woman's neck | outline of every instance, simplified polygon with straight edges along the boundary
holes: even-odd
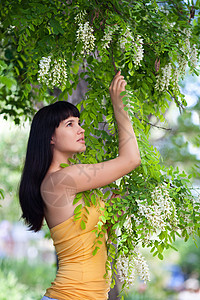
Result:
[[[52,162],[47,173],[52,173],[60,170],[63,168],[59,165],[63,164],[61,163],[70,164],[69,159],[73,157],[73,154],[71,155],[62,154],[60,153],[56,155],[55,153],[54,153]]]

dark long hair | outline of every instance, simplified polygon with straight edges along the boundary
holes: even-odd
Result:
[[[24,218],[26,223],[30,229],[36,232],[40,230],[42,226],[44,217],[44,206],[42,197],[40,191],[40,186],[51,164],[53,157],[52,151],[50,143],[55,130],[59,126],[60,122],[71,116],[80,117],[80,114],[75,105],[65,101],[58,101],[39,110],[35,115],[32,122],[28,143],[24,167],[19,188],[19,198],[22,211],[22,218]]]

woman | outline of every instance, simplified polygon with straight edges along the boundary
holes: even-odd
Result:
[[[133,129],[127,113],[123,108],[124,107],[120,93],[125,90],[126,82],[119,71],[114,78],[109,89],[118,128],[119,140],[119,155],[114,159],[93,165],[83,164],[71,165],[65,168],[61,168],[61,163],[69,163],[68,159],[72,157],[74,153],[85,151],[84,131],[81,127],[79,121],[79,112],[76,107],[67,102],[60,101],[43,108],[36,113],[32,123],[28,145],[25,164],[20,186],[19,195],[22,211],[22,215],[31,230],[37,231],[41,228],[44,217],[49,227],[59,260],[59,268],[55,280],[42,299],[53,299],[64,300],[69,299],[78,300],[106,300],[109,289],[109,282],[103,276],[105,272],[105,265],[107,257],[106,250],[106,239],[103,235],[103,242],[96,255],[92,255],[93,245],[95,238],[94,229],[99,219],[100,213],[99,208],[92,205],[88,208],[89,213],[85,231],[81,229],[79,220],[75,221],[73,217],[75,207],[81,203],[84,204],[82,199],[74,206],[73,201],[77,193],[101,187],[111,183],[136,168],[140,163],[140,157],[137,143]]]

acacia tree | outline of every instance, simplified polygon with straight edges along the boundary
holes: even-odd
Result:
[[[94,256],[101,244],[102,231],[111,223],[110,240],[117,245],[108,244],[108,260],[113,262],[113,276],[117,265],[120,278],[124,286],[133,282],[135,271],[145,281],[149,279],[148,267],[137,246],[149,247],[152,254],[163,260],[163,250],[172,247],[172,241],[181,236],[186,240],[191,236],[200,235],[199,225],[200,215],[199,203],[192,193],[190,179],[184,172],[161,166],[159,162],[159,152],[149,144],[148,139],[153,117],[160,122],[164,122],[165,114],[170,102],[174,102],[182,111],[187,104],[179,88],[178,81],[184,77],[187,64],[191,71],[198,75],[197,65],[200,43],[199,39],[200,25],[198,12],[200,1],[193,3],[178,0],[160,1],[153,0],[133,1],[114,1],[84,0],[66,1],[52,0],[6,1],[0,5],[1,11],[2,46],[1,55],[1,113],[10,113],[19,122],[18,116],[22,114],[30,115],[37,101],[55,102],[53,95],[56,87],[60,90],[59,100],[66,99],[76,88],[80,78],[86,79],[88,86],[84,99],[78,104],[86,133],[87,150],[84,154],[80,154],[71,162],[96,163],[116,157],[118,150],[118,134],[108,90],[111,81],[116,71],[120,69],[128,83],[126,90],[123,94],[124,109],[128,111],[137,137],[142,161],[141,166],[116,182],[107,186],[107,191],[104,195],[102,189],[89,191],[76,195],[75,203],[84,195],[86,214],[82,214],[81,203],[75,210],[75,220],[82,217],[81,224],[83,231],[87,225],[87,207],[97,202],[99,197],[105,199],[107,209],[101,217],[95,232],[97,237],[93,252]],[[110,189],[115,189],[120,197],[109,199]],[[94,176],[98,176],[98,169],[94,168]]]

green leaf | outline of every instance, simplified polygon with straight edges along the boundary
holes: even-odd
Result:
[[[89,56],[87,59],[87,63],[90,64],[91,64],[93,60],[93,56]]]
[[[81,227],[83,231],[86,227],[86,224],[82,219],[81,222]]]
[[[128,68],[131,70],[133,68],[133,64],[131,60],[128,64]]]
[[[73,205],[77,204],[79,202],[83,195],[83,192],[79,192],[81,193],[77,193],[76,196],[73,201]],[[80,205],[82,205],[81,203]]]
[[[106,218],[103,216],[101,216],[101,220],[105,223],[106,223]]]
[[[93,205],[96,205],[96,197],[93,193],[91,196],[91,201]]]
[[[63,34],[65,33],[63,29],[58,21],[52,18],[51,20],[50,18],[50,24],[53,29],[53,31],[56,35],[60,33]]]
[[[69,166],[69,164],[63,163],[62,164],[61,162],[60,167],[64,168]]]
[[[163,252],[163,248],[162,244],[158,244],[157,247],[157,248],[160,254],[161,253]]]
[[[90,201],[85,197],[84,196],[84,201],[86,206],[89,207],[90,207]]]
[[[21,68],[23,68],[23,63],[19,60],[17,60],[18,63]]]
[[[82,218],[80,217],[82,216],[78,216],[78,218],[75,214],[74,219],[74,221],[76,221]]]
[[[97,251],[101,248],[96,246],[92,253],[94,257],[95,254],[96,256]]]
[[[4,86],[5,84],[7,88],[9,89],[13,88],[11,87],[16,84],[16,82],[13,78],[9,78],[5,76],[0,76],[0,83],[4,84]]]
[[[153,83],[153,81],[150,77],[146,77],[147,81],[151,83]]]
[[[109,197],[110,193],[109,189],[108,191],[106,191],[103,197],[103,199],[107,199]]]
[[[120,94],[120,96],[124,96],[128,93],[126,91],[122,91]]]
[[[4,192],[1,188],[0,190],[0,198],[3,199],[4,199]]]
[[[22,44],[19,44],[17,48],[17,50],[19,53],[22,49]]]
[[[98,226],[98,230],[101,230],[103,225],[103,224],[100,220],[97,224]]]
[[[80,204],[75,208],[74,213],[75,214],[79,213],[82,208],[82,204]]]

